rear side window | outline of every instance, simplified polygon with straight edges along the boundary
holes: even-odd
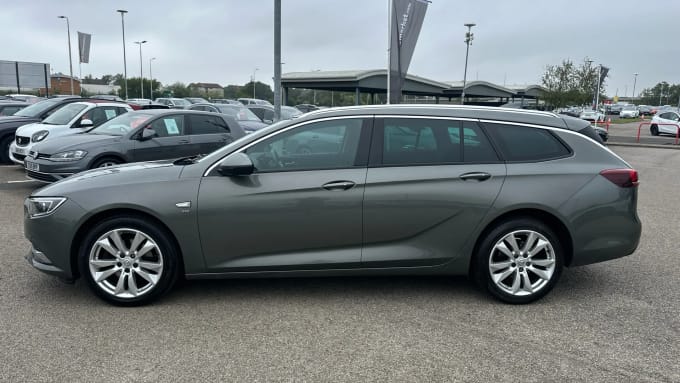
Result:
[[[484,124],[486,128],[500,152],[506,161],[515,162],[528,161],[526,162],[545,161],[555,159],[570,155],[569,149],[549,131],[545,129],[522,126],[499,124]]]
[[[226,123],[223,119],[217,116],[207,115],[189,115],[188,118],[190,122],[191,128],[191,134],[195,135],[204,134],[210,134],[229,133],[229,128]]]

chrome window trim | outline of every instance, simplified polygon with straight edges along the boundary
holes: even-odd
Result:
[[[260,138],[225,155],[219,158],[212,164],[208,168],[203,174],[203,177],[207,177],[209,173],[213,171],[219,164],[221,162],[229,156],[237,153],[241,153],[251,147],[261,142],[266,139],[270,138],[293,129],[313,123],[327,121],[342,119],[370,118],[374,118],[374,115],[352,115],[350,116],[338,116],[322,118],[304,121],[297,123],[282,129],[278,130]]]

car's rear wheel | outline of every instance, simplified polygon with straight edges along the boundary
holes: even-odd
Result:
[[[177,279],[178,265],[178,252],[168,233],[157,225],[143,218],[118,216],[106,220],[94,226],[86,236],[79,253],[79,266],[81,275],[86,279],[90,287],[99,297],[113,304],[131,306],[146,304],[156,299],[169,290]]]
[[[117,165],[122,163],[123,162],[119,159],[111,157],[105,157],[95,161],[91,167],[91,169],[108,167]]]
[[[557,237],[549,227],[541,222],[530,218],[519,218],[503,222],[494,227],[483,239],[475,256],[474,276],[480,286],[484,287],[494,297],[506,303],[519,304],[530,303],[545,296],[554,286],[559,278],[563,267],[563,249]]]
[[[656,124],[652,124],[650,127],[650,132],[652,136],[658,136],[659,134],[658,126]]]
[[[9,154],[10,146],[13,140],[13,135],[9,135],[2,138],[0,138],[0,163],[5,164],[9,164],[13,162],[9,159]]]

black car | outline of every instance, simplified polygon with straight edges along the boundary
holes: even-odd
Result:
[[[201,104],[194,104],[186,109],[225,114],[232,117],[238,121],[238,122],[244,130],[247,135],[268,125],[260,120],[260,118],[242,104],[238,102],[238,105],[228,104],[214,104],[205,103]]]
[[[209,153],[246,135],[235,119],[225,115],[198,111],[166,109],[153,109],[130,112],[117,117],[85,133],[61,137],[35,145],[24,161],[27,174],[30,178],[45,182],[53,182],[88,169],[111,166],[124,163],[180,158]]]
[[[0,116],[9,116],[13,115],[20,110],[28,106],[32,105],[31,103],[23,102],[0,102]]]
[[[11,143],[14,139],[14,135],[17,128],[27,124],[41,121],[63,106],[78,101],[84,101],[83,98],[78,97],[76,98],[54,98],[41,101],[24,108],[10,116],[0,116],[0,163],[8,164],[11,163],[9,156],[9,148]]]
[[[275,120],[275,116],[274,107],[269,105],[250,104],[250,105],[245,106],[249,109],[263,122],[267,124],[272,124]],[[294,118],[299,116],[303,113],[296,108],[282,105],[281,108],[281,119],[286,120]]]

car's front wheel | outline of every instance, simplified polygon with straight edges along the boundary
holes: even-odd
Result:
[[[94,226],[85,237],[79,253],[79,266],[81,275],[87,280],[89,286],[98,296],[111,303],[119,305],[130,306],[146,304],[156,299],[169,290],[177,278],[178,264],[178,254],[170,235],[160,227],[144,218],[117,216],[106,220]]]
[[[557,237],[549,227],[541,222],[530,218],[520,218],[506,221],[501,223],[492,229],[482,240],[475,258],[474,276],[479,285],[483,287],[496,298],[507,303],[520,304],[529,303],[541,298],[553,288],[560,276],[563,266],[563,249]]]
[[[94,162],[91,167],[91,169],[108,167],[117,165],[122,163],[122,161],[116,158],[110,157],[105,157],[100,159],[99,159]]]
[[[658,136],[659,134],[658,126],[656,124],[652,124],[650,128],[650,132],[652,136]]]

